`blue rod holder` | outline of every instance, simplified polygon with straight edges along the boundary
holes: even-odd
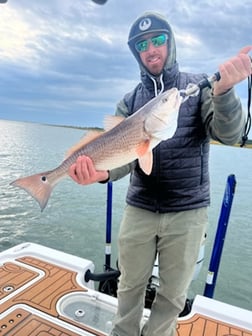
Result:
[[[211,298],[213,298],[217,277],[223,249],[225,237],[228,225],[229,218],[231,210],[236,183],[235,175],[228,175],[227,181],[223,199],[222,206],[217,229],[211,257],[208,271],[207,278],[204,291],[204,296]]]
[[[107,203],[106,222],[106,238],[105,257],[105,268],[106,270],[110,268],[111,266],[111,248],[112,228],[112,197],[113,189],[112,182],[108,182],[107,185]]]

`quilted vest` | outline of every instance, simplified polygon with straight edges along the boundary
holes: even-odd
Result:
[[[179,113],[178,126],[174,136],[170,139],[161,142],[153,151],[153,168],[150,175],[146,175],[141,169],[137,162],[135,168],[131,174],[129,187],[126,200],[128,204],[155,212],[163,213],[188,210],[208,206],[210,202],[208,161],[209,157],[209,138],[206,134],[204,126],[201,119],[200,100],[200,95],[195,97],[191,97],[181,105]],[[131,94],[126,95],[124,99],[130,115],[137,110],[153,97],[153,93],[148,86],[147,78],[144,83],[140,83]],[[201,74],[197,75],[175,71],[173,81],[170,76],[168,81],[164,80],[166,90],[172,87],[176,87],[179,89],[185,88],[188,83],[196,83],[202,79],[205,75]]]

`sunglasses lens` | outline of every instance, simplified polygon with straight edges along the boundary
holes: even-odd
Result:
[[[136,48],[138,52],[143,52],[147,50],[148,48],[148,40],[142,40],[144,41],[140,41],[136,43]]]
[[[156,36],[155,36],[149,39],[144,40],[137,42],[136,41],[135,47],[136,49],[139,53],[147,51],[149,46],[149,42],[150,40],[154,47],[158,47],[163,45],[166,43],[168,36],[165,34],[161,34]]]
[[[156,47],[158,47],[164,45],[166,41],[166,35],[164,34],[160,34],[162,35],[155,36],[151,38],[152,44]]]

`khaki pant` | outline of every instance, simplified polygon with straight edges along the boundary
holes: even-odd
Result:
[[[201,243],[205,233],[208,220],[207,215],[207,207],[188,211],[160,214],[130,206],[126,206],[120,229],[118,244],[119,250],[119,266],[121,274],[118,291],[118,310],[111,335],[118,336],[175,336],[177,316],[183,310],[186,298],[187,291],[193,275]],[[159,268],[160,286],[151,310],[150,318],[141,331],[140,325],[144,304],[145,290],[152,271],[157,252],[159,259]]]

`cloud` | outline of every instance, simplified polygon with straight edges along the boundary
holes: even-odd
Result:
[[[0,5],[0,71],[1,75],[0,90],[1,118],[51,123],[90,126],[101,126],[104,116],[109,113],[113,114],[117,102],[136,85],[139,79],[139,69],[127,46],[128,31],[133,21],[145,11],[154,9],[166,16],[174,30],[177,46],[177,56],[182,71],[214,73],[217,69],[219,64],[236,53],[243,46],[251,43],[250,30],[251,32],[250,15],[252,8],[251,1],[208,1],[178,1],[156,0],[154,5],[144,0],[108,0],[104,6],[97,5],[90,0],[45,0],[41,1],[13,0]],[[247,93],[246,82],[238,88],[243,102]]]
[[[18,12],[8,7],[1,8],[0,33],[0,55],[2,62],[20,62],[27,59],[32,60],[35,55],[34,48],[30,48],[28,44],[36,42],[36,30],[32,30],[30,25],[26,22]]]

